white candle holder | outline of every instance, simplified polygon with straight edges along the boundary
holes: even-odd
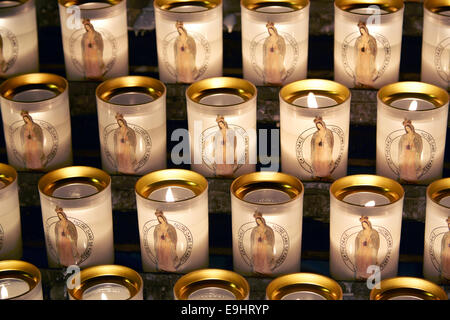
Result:
[[[421,81],[439,86],[449,91],[450,89],[450,6],[448,2],[444,0],[425,0],[424,5],[423,36],[422,43]]]
[[[127,267],[119,265],[98,265],[81,270],[79,277],[80,282],[72,288],[68,290],[69,300],[143,300],[143,280],[139,273]]]
[[[0,209],[0,260],[13,259],[22,259],[22,242],[21,221],[19,199],[17,181],[17,173],[15,169],[8,165],[0,163],[0,202],[2,205]]]
[[[73,166],[52,171],[43,176],[38,183],[48,261],[49,268],[66,267],[76,265],[82,268],[102,264],[110,264],[114,263],[113,228],[111,194],[111,178],[107,173],[97,168],[78,166]]]
[[[436,86],[419,82],[399,82],[382,87],[378,92],[377,98],[378,102],[377,109],[377,135],[376,170],[377,174],[398,180],[402,183],[427,184],[442,177],[446,139],[449,97],[446,91]]]
[[[316,79],[308,79],[294,82],[284,86],[280,91],[280,121],[281,163],[283,172],[296,176],[303,180],[314,180],[331,181],[347,175],[348,147],[350,119],[350,103],[351,97],[350,90],[344,86],[333,81]]]
[[[373,288],[370,293],[370,300],[448,300],[446,292],[439,286],[432,282],[423,279],[412,277],[397,277],[383,280],[379,284],[379,285]]]
[[[257,113],[257,88],[247,80],[229,77],[219,77],[199,81],[189,86],[186,91],[188,124],[190,139],[191,163],[191,169],[207,177],[225,177],[230,178],[255,171],[256,163],[257,140],[256,135]]]
[[[222,0],[206,0],[196,1],[174,0],[154,0],[156,32],[159,75],[159,79],[166,83],[191,83],[206,78],[222,76],[223,56],[223,47]]]
[[[259,0],[241,0],[242,47],[243,71],[244,78],[257,85],[279,85],[306,78],[307,74],[308,50],[309,10],[310,6],[308,0],[281,1]]]
[[[425,238],[424,249],[423,273],[425,278],[436,283],[450,284],[450,178],[437,180],[429,185],[427,189],[426,198]]]
[[[101,81],[111,78],[128,75],[129,70],[128,59],[128,37],[126,0],[96,0],[92,1],[86,0],[58,0],[66,71],[67,80],[78,81],[88,80],[95,81]]]
[[[381,279],[397,276],[404,194],[402,186],[392,179],[373,175],[354,175],[338,179],[330,186],[330,272],[333,278],[339,280],[361,281],[366,280],[376,272]]]
[[[271,281],[266,288],[266,299],[269,300],[343,300],[343,292],[341,287],[337,282],[330,278],[322,275],[310,273],[293,273],[291,274],[283,275]]]
[[[13,77],[7,80],[0,85],[0,96],[1,108],[8,161],[16,170],[22,170],[49,171],[57,168],[72,165],[72,152],[71,129],[68,89],[68,84],[65,78],[53,74],[35,73]]]
[[[216,269],[202,269],[193,271],[179,278],[175,284],[173,290],[175,300],[249,300],[250,287],[246,279],[237,273],[228,270]]]
[[[98,86],[96,91],[98,120],[102,162],[103,169],[110,174],[118,173],[138,175],[165,168],[167,155],[166,150],[166,86],[158,80],[149,77],[133,76],[126,76],[108,80]]]
[[[234,270],[242,275],[273,276],[300,271],[302,227],[304,187],[302,183],[295,177],[282,173],[264,171],[244,175],[234,180],[231,187],[233,262]]]
[[[362,0],[335,0],[334,49],[334,80],[350,88],[379,88],[387,84],[398,81],[400,64],[404,5],[403,0],[378,0],[374,1]]]
[[[34,0],[19,0],[17,1],[2,1],[0,8],[0,78],[7,78],[21,74],[39,72],[39,61],[38,38],[35,2]]]
[[[18,260],[4,260],[0,262],[0,300],[8,299],[9,300],[43,300],[41,273],[37,267],[27,262]]]
[[[142,263],[144,272],[163,272],[186,273],[196,269],[208,267],[209,261],[208,182],[204,177],[192,171],[179,169],[168,169],[153,172],[144,176],[138,180],[135,187],[139,227]]]

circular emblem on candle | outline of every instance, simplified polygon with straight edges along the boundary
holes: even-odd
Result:
[[[162,57],[165,65],[170,74],[176,79],[176,82],[185,83],[192,83],[203,75],[208,68],[211,49],[208,40],[200,33],[193,31],[188,31],[183,22],[177,21],[174,25],[175,31],[169,33],[164,37],[162,49],[163,54]]]
[[[18,55],[19,51],[18,41],[16,35],[9,30],[5,28],[0,28],[0,75],[6,74],[9,69],[11,69],[17,60]]]
[[[368,267],[374,265],[379,266],[381,272],[388,263],[391,256],[393,244],[393,239],[391,234],[388,229],[382,226],[373,225],[368,216],[363,216],[359,219],[361,224],[347,229],[340,237],[340,250],[341,256],[346,266],[355,273],[355,278],[359,280],[366,279],[372,275],[368,271]]]
[[[409,182],[413,182],[417,181],[427,173],[432,166],[437,148],[436,143],[432,135],[425,131],[415,128],[414,123],[408,119],[402,122],[404,128],[395,131],[389,134],[386,139],[385,150],[386,160],[390,168],[402,181]]]
[[[276,25],[270,21],[266,25],[267,31],[259,34],[254,37],[250,44],[250,58],[253,68],[259,77],[267,84],[280,84],[292,75],[297,65],[300,52],[296,39],[288,33],[278,30]]]
[[[449,67],[450,53],[450,37],[441,41],[437,46],[435,50],[434,61],[435,67],[438,74],[440,78],[446,82],[450,82],[450,71]]]
[[[429,246],[428,248],[432,263],[434,267],[439,273],[440,277],[444,283],[449,283],[450,281],[450,217],[445,220],[448,225],[444,226],[438,227],[432,230],[429,239]]]
[[[276,268],[283,264],[288,254],[290,244],[289,239],[289,235],[283,227],[275,223],[267,222],[259,212],[255,212],[254,216],[255,220],[244,224],[239,228],[238,235],[238,243],[239,251],[246,264],[252,267],[254,273],[263,275],[272,274]]]
[[[91,255],[94,242],[94,234],[89,226],[81,220],[67,216],[63,208],[56,207],[55,211],[57,215],[49,218],[46,221],[46,228],[48,231],[46,234],[47,241],[51,253],[57,260],[59,264],[64,266],[79,265]]]
[[[111,164],[116,168],[118,172],[131,174],[135,173],[146,164],[149,159],[152,145],[152,140],[148,132],[139,126],[131,123],[128,123],[122,114],[116,114],[116,123],[113,123],[106,126],[103,132],[104,149],[106,157]],[[137,146],[145,146],[142,148],[137,148]]]
[[[357,24],[359,31],[351,33],[346,36],[342,44],[342,62],[346,73],[354,79],[355,87],[359,87],[370,88],[374,87],[374,83],[384,74],[390,62],[391,56],[391,47],[387,38],[380,34],[370,32],[370,28],[362,21]]]
[[[69,41],[69,48],[71,60],[77,71],[84,75],[86,79],[99,80],[103,78],[113,67],[116,61],[118,48],[117,41],[113,35],[107,30],[100,27],[95,27],[93,23],[88,19],[83,19],[82,23],[84,27],[73,32]]]
[[[163,212],[157,210],[155,213],[157,219],[151,220],[145,223],[142,230],[144,247],[146,253],[153,263],[157,266],[158,270],[170,272],[176,272],[178,268],[188,261],[193,249],[193,236],[190,230],[183,224],[177,221],[169,220],[165,217]]]
[[[313,121],[316,126],[304,130],[298,137],[296,143],[296,154],[298,162],[304,170],[312,175],[312,177],[326,180],[331,179],[331,175],[341,162],[345,146],[344,140],[345,136],[344,132],[339,126],[326,124],[321,117],[316,117]]]
[[[10,141],[14,156],[28,169],[41,169],[46,167],[53,159],[57,153],[58,149],[58,135],[57,131],[49,122],[37,119],[33,117],[26,111],[22,111],[21,114],[22,120],[13,122],[9,128]]]
[[[218,115],[216,118],[217,126],[211,127],[202,132],[200,141],[201,145],[203,163],[217,176],[232,176],[243,164],[247,164],[249,161],[249,136],[245,129],[237,125],[229,124],[223,116]]]

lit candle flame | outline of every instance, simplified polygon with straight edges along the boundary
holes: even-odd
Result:
[[[0,291],[0,298],[3,299],[7,299],[8,297],[8,292],[5,286],[3,284],[2,287]]]
[[[105,293],[102,292],[101,295],[101,300],[108,300],[108,299]]]
[[[417,109],[418,104],[416,100],[414,100],[410,103],[409,110],[410,111],[416,111]]]
[[[172,192],[172,189],[169,187],[166,193],[166,202],[175,202],[175,200],[174,196]]]
[[[365,205],[365,207],[374,207],[376,203],[374,200],[370,200],[372,201],[368,201]]]
[[[308,108],[318,108],[318,104],[316,99],[314,93],[311,92],[308,94],[307,101]]]

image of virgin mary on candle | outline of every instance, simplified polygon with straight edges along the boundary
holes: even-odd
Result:
[[[360,280],[364,280],[368,278],[371,274],[367,272],[368,267],[373,265],[377,265],[377,259],[378,253],[380,246],[380,241],[379,234],[373,227],[367,216],[363,216],[359,219],[361,223],[362,229],[357,235],[355,241],[355,267],[356,279]]]
[[[101,80],[105,71],[105,65],[103,59],[103,55],[104,45],[102,35],[97,31],[95,29],[89,19],[83,19],[83,23],[85,30],[81,40],[82,58],[84,66],[85,78],[92,80]]]
[[[265,220],[260,212],[255,212],[253,216],[255,218],[256,226],[252,229],[251,236],[251,262],[252,268],[254,273],[263,275],[267,275],[271,274],[275,264],[274,250],[275,240],[274,232],[271,227],[267,225]]]
[[[237,139],[235,131],[229,127],[223,116],[219,115],[215,118],[219,129],[216,133],[213,138],[213,147],[214,145],[213,153],[215,172],[216,176],[232,177],[235,169],[237,165],[237,158],[236,151]]]
[[[78,234],[75,225],[70,221],[68,219],[65,213],[62,208],[56,206],[55,211],[59,219],[55,226],[56,251],[59,264],[63,266],[69,266],[78,264],[80,260],[80,255],[77,248]]]
[[[440,271],[441,281],[444,283],[450,283],[450,218],[449,216],[446,220],[449,231],[446,232],[443,237],[441,241],[441,273]]]
[[[333,169],[333,159],[332,159],[334,144],[334,139],[333,134],[331,130],[327,128],[325,123],[321,117],[316,117],[314,120],[317,130],[313,135],[311,141],[311,153],[312,173],[315,178],[329,178]]]
[[[358,26],[360,34],[355,43],[355,53],[356,57],[355,72],[355,86],[360,87],[372,88],[376,79],[377,75],[376,61],[377,51],[377,44],[376,40],[373,36],[369,34],[369,30],[364,22],[359,22]]]
[[[284,62],[286,51],[286,44],[284,39],[278,32],[276,28],[272,22],[267,22],[266,27],[269,35],[266,39],[263,45],[263,55],[264,77],[264,82],[268,84],[281,84],[285,76],[286,72]]]
[[[176,270],[179,265],[179,259],[177,255],[176,249],[177,243],[177,236],[176,229],[170,224],[168,222],[162,211],[158,210],[155,213],[155,214],[159,223],[155,228],[154,233],[154,246],[156,254],[157,268],[160,270],[168,272],[176,272]]]
[[[116,159],[116,163],[118,172],[123,173],[131,174],[135,173],[136,157],[136,147],[137,143],[136,134],[128,125],[122,114],[116,114],[115,118],[119,127],[114,131],[114,150]]]
[[[407,182],[415,182],[419,177],[420,173],[422,169],[421,162],[421,158],[423,147],[422,137],[417,133],[416,134],[415,129],[410,120],[404,120],[402,124],[403,124],[406,133],[402,135],[399,142],[399,160],[399,174],[400,180]]]
[[[20,131],[21,142],[23,147],[23,158],[25,163],[25,167],[29,169],[41,169],[45,166],[46,162],[46,158],[44,152],[44,136],[42,128],[38,124],[34,122],[32,118],[27,111],[22,111],[21,113],[24,123],[21,128]]]
[[[184,27],[183,22],[177,21],[176,23],[176,27],[178,34],[174,44],[175,70],[176,68],[176,81],[182,83],[193,83],[197,74],[196,59],[196,43],[193,37],[189,35]]]

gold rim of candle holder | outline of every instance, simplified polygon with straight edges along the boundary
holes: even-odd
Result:
[[[34,0],[15,0],[15,1],[20,3],[16,4],[12,4],[11,6],[4,7],[0,7],[0,16],[4,17],[8,16],[12,16],[26,11],[34,7]]]
[[[31,104],[50,100],[54,99],[67,90],[68,86],[68,81],[59,75],[47,73],[31,73],[28,74],[16,76],[6,80],[0,85],[0,95],[5,99],[22,104]],[[13,100],[14,96],[22,92],[29,90],[33,90],[38,89],[47,90],[55,93],[55,96],[46,99],[33,101],[19,101]]]
[[[96,96],[106,103],[119,106],[134,106],[143,105],[155,102],[166,94],[166,86],[159,80],[150,77],[142,76],[123,76],[107,80],[101,83],[96,89]],[[129,92],[136,92],[145,94],[153,98],[151,102],[126,105],[114,103],[110,101],[114,96]]]
[[[387,11],[387,13],[381,13],[382,15],[387,14],[391,14],[396,12],[404,8],[404,0],[335,0],[334,4],[338,8],[349,13],[357,15],[371,15],[374,13],[367,14],[350,12],[353,10],[361,8],[366,8],[369,6],[375,5],[379,6],[381,10]]]
[[[373,207],[367,207],[368,208],[377,208],[391,205],[403,199],[404,195],[404,188],[396,181],[386,177],[376,175],[364,174],[359,175],[353,175],[340,178],[331,184],[330,189],[330,194],[339,201],[351,206],[362,207],[366,207],[365,205],[360,205],[344,201],[343,199],[348,195],[361,192],[369,192],[382,195],[388,199],[390,203],[381,205],[377,205]]]
[[[445,178],[434,181],[427,188],[427,196],[435,203],[440,206],[449,210],[450,210],[450,208],[441,204],[440,203],[440,199],[441,201],[443,197],[450,196],[450,178]]]
[[[202,269],[193,271],[179,278],[175,284],[173,289],[176,300],[187,300],[191,294],[203,288],[212,287],[220,288],[230,292],[235,296],[237,300],[244,300],[248,298],[250,289],[248,282],[244,277],[232,271],[217,269]]]
[[[450,10],[450,4],[448,0],[425,0],[424,3],[424,8],[429,11],[435,14],[441,14],[441,12]],[[446,17],[450,19],[450,17],[444,16]]]
[[[248,80],[231,77],[212,77],[214,78],[203,79],[192,84],[187,88],[186,93],[187,98],[198,104],[214,108],[237,106],[247,103],[251,99],[255,98],[257,94],[257,87]],[[220,105],[203,104],[201,100],[206,97],[215,94],[221,94],[230,94],[238,96],[245,101],[234,104]]]
[[[159,9],[166,11],[171,12],[178,14],[187,14],[198,13],[196,12],[175,12],[171,11],[172,9],[184,6],[196,6],[203,7],[209,10],[216,8],[222,4],[222,0],[154,0],[154,6]],[[201,10],[197,12],[202,12]]]
[[[112,283],[119,284],[127,288],[130,293],[130,297],[126,300],[129,300],[136,296],[142,289],[143,285],[143,280],[139,273],[132,269],[121,265],[101,265],[91,267],[81,270],[80,275],[80,283],[77,287],[68,290],[69,295],[76,300],[82,300],[84,292],[88,289],[96,285],[104,283]]]
[[[208,187],[208,182],[205,177],[198,173],[190,170],[180,169],[165,169],[161,170],[155,171],[145,175],[138,180],[135,185],[135,193],[144,199],[144,200],[165,203],[169,202],[151,199],[148,198],[151,193],[159,189],[166,187],[181,187],[186,188],[194,192],[195,196],[186,199],[175,201],[169,203],[179,203],[184,201],[188,201],[197,197],[207,191]]]
[[[447,91],[435,85],[422,82],[408,81],[398,82],[386,85],[379,89],[378,94],[377,92],[378,99],[386,105],[392,108],[403,111],[409,111],[403,108],[392,106],[391,103],[397,100],[406,98],[421,99],[433,104],[437,108],[424,110],[416,110],[413,112],[432,112],[438,108],[445,106],[449,103],[449,97]]]
[[[292,103],[298,98],[306,96],[311,92],[316,95],[322,95],[330,98],[336,101],[335,105],[325,107],[321,107],[318,109],[323,109],[332,108],[342,104],[349,100],[351,97],[351,91],[345,86],[335,81],[320,79],[306,79],[292,82],[283,86],[280,90],[279,95],[283,101],[294,107],[309,109],[308,106],[302,106]]]
[[[448,300],[446,292],[438,285],[430,281],[424,279],[412,277],[394,277],[396,278],[384,279],[379,284],[379,288],[373,288],[370,293],[370,300],[386,300],[394,298],[397,296],[412,296],[427,300]]]
[[[20,260],[4,260],[0,262],[0,279],[9,278],[13,278],[22,280],[26,282],[29,286],[29,290],[22,294],[18,296],[11,297],[10,299],[16,299],[27,294],[36,288],[41,282],[41,272],[37,267],[30,263]]]
[[[111,183],[111,177],[104,171],[97,168],[85,166],[71,166],[68,167],[57,169],[47,173],[39,179],[38,186],[40,192],[54,199],[65,200],[76,200],[88,198],[98,194],[107,188]],[[97,192],[94,194],[78,198],[55,197],[53,194],[58,188],[74,183],[80,183],[90,185],[96,188]]]
[[[293,9],[295,11],[301,10],[309,5],[309,0],[241,0],[241,6],[249,10],[253,11],[258,12],[258,9],[266,7],[275,6],[280,6]],[[260,12],[266,14],[280,14],[280,12]],[[290,12],[285,12],[288,13]]]
[[[252,191],[263,189],[273,189],[281,191],[287,194],[291,199],[287,201],[278,203],[265,203],[259,205],[272,206],[283,205],[291,202],[302,196],[304,192],[304,187],[301,181],[297,178],[289,174],[277,172],[262,171],[260,172],[255,172],[242,175],[233,181],[230,187],[231,193],[240,200],[253,205],[258,205],[258,203],[256,203],[244,200],[246,194]]]
[[[96,1],[90,0],[58,0],[59,4],[67,8],[72,6],[75,5],[79,6],[88,3],[94,3],[92,2],[99,3],[103,3],[108,4],[112,6],[119,4],[123,2],[123,0],[94,0]],[[100,10],[105,8],[95,8],[89,9],[81,8],[81,10],[86,11]],[[107,8],[109,7],[104,7]]]
[[[301,291],[309,291],[318,294],[328,300],[343,300],[343,292],[341,286],[334,280],[328,277],[322,275],[311,273],[293,273],[291,274],[283,275],[271,281],[266,288],[266,296],[268,300],[280,300],[285,296],[289,294]]]
[[[4,189],[13,183],[17,180],[17,172],[12,166],[2,163],[0,163],[0,181],[5,185],[2,187],[0,187],[0,191]]]

